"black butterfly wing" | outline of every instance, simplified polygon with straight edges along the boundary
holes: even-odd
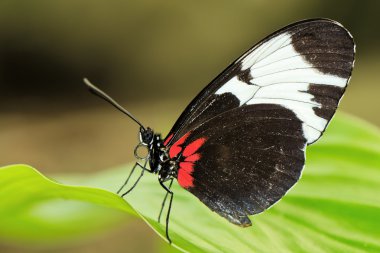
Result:
[[[182,144],[175,144],[170,151],[172,156],[180,155],[179,162],[178,183],[196,196],[212,210],[236,224],[246,226],[252,224],[246,215],[259,213],[263,211],[281,198],[291,186],[295,184],[300,176],[304,163],[304,151],[306,144],[306,140],[303,136],[302,123],[292,111],[275,104],[260,104],[256,105],[246,105],[231,110],[217,116],[189,132],[185,137],[180,139]]]
[[[178,120],[166,138],[164,144],[168,147],[171,159],[179,161],[178,180],[180,185],[194,194],[211,209],[235,224],[246,226],[252,224],[246,215],[260,213],[280,199],[297,181],[304,165],[305,146],[314,142],[320,137],[331,119],[344,92],[352,72],[355,49],[355,45],[349,32],[335,21],[320,19],[302,21],[288,26],[270,35],[251,49],[231,65],[200,93],[190,104]]]
[[[316,141],[321,135],[335,111],[338,103],[345,89],[353,67],[355,45],[351,36],[347,30],[337,22],[326,19],[314,19],[301,21],[282,28],[267,37],[254,46],[227,68],[197,95],[184,111],[171,130],[165,140],[165,144],[170,145],[178,140],[189,131],[205,121],[219,114],[248,103],[270,103],[279,104],[292,109],[298,115],[308,115],[302,119],[307,123],[308,144]],[[309,104],[309,107],[304,107],[303,104]],[[316,117],[311,116],[313,113]]]

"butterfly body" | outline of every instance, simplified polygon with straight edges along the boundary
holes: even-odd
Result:
[[[158,174],[158,178],[160,182],[165,182],[172,178],[175,178],[177,175],[177,171],[178,167],[176,162],[170,159],[167,147],[166,148],[164,144],[160,134],[155,134],[149,127],[146,129],[140,129],[140,145],[146,146],[148,150],[149,168],[149,172],[154,174]]]

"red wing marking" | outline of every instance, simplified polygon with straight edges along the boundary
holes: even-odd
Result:
[[[192,174],[194,170],[195,162],[199,160],[201,158],[201,154],[200,153],[196,153],[201,146],[205,143],[206,139],[207,138],[200,138],[192,142],[185,147],[184,148],[183,153],[184,161],[179,163],[178,176],[177,178],[179,183],[182,187],[187,189],[188,188],[194,187]],[[183,149],[179,147],[180,149],[177,154]]]
[[[177,156],[181,151],[182,149],[181,145],[183,144],[190,134],[190,132],[189,132],[184,135],[170,147],[169,152],[170,157],[173,158]]]
[[[165,140],[163,144],[165,145],[163,146],[167,146],[167,145],[172,138],[173,136],[173,134],[170,134]]]
[[[192,173],[194,168],[193,169],[194,163],[188,162],[180,162],[179,164],[180,168],[178,169],[184,170],[186,173],[190,174]]]
[[[201,157],[199,153],[196,153],[192,155],[185,158],[185,161],[188,162],[194,162],[200,159],[200,157]]]
[[[200,138],[187,145],[185,148],[183,152],[183,154],[186,158],[187,157],[193,154],[203,145],[206,140],[206,138]]]
[[[175,158],[182,150],[184,161],[179,163],[178,174],[177,179],[179,184],[184,188],[189,188],[194,187],[192,174],[194,170],[195,162],[201,158],[201,153],[196,153],[201,146],[206,142],[206,138],[199,138],[189,144],[183,148],[182,146],[191,133],[190,131],[184,135],[170,147],[169,152],[170,157]],[[166,139],[164,143],[165,147],[173,136],[171,133]]]
[[[194,186],[193,181],[194,180],[193,177],[184,170],[182,169],[181,168],[178,172],[178,176],[177,180],[181,187],[185,188],[189,188]]]

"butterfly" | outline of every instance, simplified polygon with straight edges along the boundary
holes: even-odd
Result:
[[[131,188],[121,196],[128,194],[137,184],[145,172],[157,174],[159,183],[166,192],[159,216],[159,221],[166,201],[169,197],[169,204],[166,220],[166,238],[171,242],[169,235],[169,217],[174,194],[171,187],[175,178],[179,185],[194,195],[210,209],[234,224],[243,227],[252,226],[249,216],[263,212],[282,198],[286,193],[299,179],[305,163],[305,148],[320,138],[333,116],[349,82],[354,64],[355,44],[351,35],[342,25],[335,21],[327,19],[308,19],[291,24],[269,35],[250,49],[230,65],[199,93],[185,109],[165,138],[139,122],[135,117],[87,80],[85,82],[91,91],[109,102],[136,122],[140,127],[139,133],[140,141],[135,150],[135,156],[142,161],[136,163],[124,185],[119,189],[118,194],[128,182],[136,168],[141,168],[141,173]],[[139,148],[147,148],[147,155],[142,157],[139,153]]]

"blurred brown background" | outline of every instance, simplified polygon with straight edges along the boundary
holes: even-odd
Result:
[[[48,174],[103,170],[132,160],[133,148],[137,141],[137,125],[103,102],[89,94],[82,83],[82,78],[87,77],[119,101],[144,123],[165,134],[188,103],[201,89],[231,62],[260,39],[277,29],[297,20],[316,17],[325,17],[337,20],[351,31],[357,44],[357,56],[351,84],[341,105],[341,110],[358,116],[380,126],[379,77],[380,35],[378,25],[380,2],[347,0],[331,1],[303,1],[299,0],[279,1],[158,1],[100,1],[48,0],[23,1],[1,0],[0,8],[0,164],[27,163]],[[27,245],[10,245],[5,242],[0,244],[0,252],[158,252],[161,242],[143,222],[136,221],[130,224],[105,233],[93,239],[56,249],[31,248]],[[130,238],[128,248],[123,248],[126,238]]]

